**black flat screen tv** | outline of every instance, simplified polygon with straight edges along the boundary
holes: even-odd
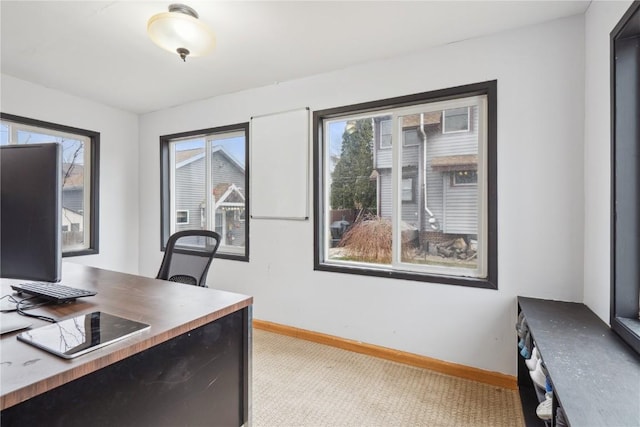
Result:
[[[0,151],[0,277],[51,282],[59,282],[61,275],[61,197],[62,193],[61,158],[61,146],[56,143],[36,144],[2,145]]]

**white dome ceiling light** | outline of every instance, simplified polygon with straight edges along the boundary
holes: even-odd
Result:
[[[201,56],[205,55],[213,50],[215,46],[215,36],[212,30],[203,22],[199,20],[199,16],[195,10],[188,6],[181,4],[170,4],[168,12],[159,13],[151,17],[148,22],[147,31],[152,41],[160,47],[170,52],[176,52],[185,63],[187,55],[196,56]]]

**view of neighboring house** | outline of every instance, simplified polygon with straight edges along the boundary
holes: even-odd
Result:
[[[414,231],[412,238],[418,239],[426,251],[436,246],[431,244],[462,237],[468,244],[477,238],[478,228],[477,206],[478,194],[477,156],[478,150],[478,122],[477,105],[461,108],[404,116],[402,122],[402,219],[405,232]],[[391,170],[392,160],[391,117],[374,118],[374,172],[371,178],[376,180],[378,199],[377,211],[381,217],[392,218],[392,181]]]
[[[62,192],[63,206],[64,208],[82,215],[84,202],[84,196],[83,192],[84,184],[84,165],[64,163],[63,166],[63,185]]]
[[[70,246],[83,243],[84,237],[84,219],[83,215],[84,209],[84,169],[83,165],[77,164],[63,163],[62,212],[62,231],[63,247]]]
[[[211,170],[212,206],[214,230],[222,236],[221,245],[238,246],[244,245],[245,239],[245,193],[244,189],[245,181],[245,174],[244,167],[220,145],[211,149]],[[204,148],[175,151],[175,178],[176,198],[175,202],[176,222],[176,231],[206,228],[207,220],[205,216],[206,193],[205,186],[205,155]]]
[[[63,207],[62,216],[62,232],[79,232],[83,231],[83,214]]]

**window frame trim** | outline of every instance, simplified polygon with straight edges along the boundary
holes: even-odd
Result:
[[[470,269],[462,267],[430,265],[426,266],[408,263],[401,261],[401,245],[399,241],[393,241],[392,269],[402,270],[404,266],[408,266],[408,270],[421,274],[440,274],[455,277],[461,277],[484,278],[487,268],[485,264],[486,252],[486,226],[484,221],[487,214],[484,199],[486,195],[485,185],[489,185],[484,172],[482,182],[477,184],[477,202],[478,210],[477,227],[477,238],[481,238],[481,249],[477,253],[478,264],[476,268]],[[428,111],[435,107],[435,111],[443,111],[452,109],[465,108],[470,112],[472,107],[468,106],[464,107],[446,106],[451,105],[467,104],[474,101],[480,118],[487,116],[487,97],[483,95],[462,95],[453,99],[437,101],[430,101],[414,106],[407,106],[399,108],[394,108],[392,115],[395,127],[395,134],[402,138],[398,130],[401,120],[397,120],[407,115],[417,114],[426,107]],[[478,136],[478,149],[477,154],[479,164],[483,165],[483,171],[486,166],[486,136],[483,132],[485,127],[484,119],[479,121]],[[392,171],[393,186],[393,192],[398,193],[397,182],[400,172],[394,172],[401,169],[404,156],[402,144],[395,144],[394,152],[395,171]],[[397,237],[401,234],[399,217],[402,218],[402,207],[398,200],[394,208],[394,215],[392,219],[393,232]],[[446,180],[443,175],[441,179]]]
[[[100,160],[100,133],[98,132],[36,119],[0,112],[0,120],[4,120],[27,126],[35,127],[60,132],[81,135],[89,139],[91,146],[89,158],[90,163],[89,196],[89,237],[88,248],[61,252],[63,258],[99,254],[99,194],[100,184],[99,180]]]
[[[160,148],[160,249],[163,253],[166,249],[166,244],[170,234],[171,222],[171,195],[170,191],[172,180],[171,167],[171,153],[169,147],[172,140],[200,137],[206,139],[210,138],[212,134],[230,132],[244,132],[246,140],[245,145],[245,214],[244,228],[245,232],[245,255],[218,252],[214,254],[216,258],[249,262],[250,250],[250,222],[246,217],[246,212],[250,212],[250,190],[249,186],[250,180],[249,158],[250,152],[250,126],[248,121],[240,123],[171,134],[159,136]]]
[[[616,241],[618,233],[616,225],[616,212],[617,188],[616,184],[617,166],[616,162],[617,142],[616,128],[617,122],[617,113],[616,83],[617,79],[616,54],[616,42],[629,36],[628,32],[640,31],[637,18],[640,14],[640,2],[634,1],[610,33],[610,153],[610,217],[610,323],[611,329],[637,353],[640,355],[640,303],[637,298],[640,291],[640,283],[636,283],[637,290],[633,288],[633,284],[619,285],[617,278],[617,260]],[[631,311],[629,301],[632,307],[635,302],[635,313],[637,317],[630,317],[624,313]],[[636,165],[636,173],[640,168],[640,161]],[[636,28],[631,24],[634,18],[636,22]],[[640,187],[636,187],[636,192],[640,192]],[[640,214],[640,209],[636,209],[636,214]],[[636,279],[640,278],[640,274],[636,274]],[[619,307],[626,304],[628,307]],[[640,80],[636,83],[640,86]],[[632,25],[629,30],[628,24]],[[636,226],[640,228],[640,223]]]
[[[313,204],[314,214],[314,271],[320,271],[371,276],[490,289],[498,290],[498,245],[497,208],[498,204],[497,191],[497,79],[425,92],[315,111],[313,113],[313,175],[314,198]],[[321,210],[326,202],[324,191],[324,125],[326,121],[338,116],[348,114],[356,115],[361,113],[374,114],[387,110],[428,103],[481,95],[486,96],[487,102],[486,168],[487,182],[487,275],[483,278],[444,275],[429,273],[402,271],[389,268],[371,268],[347,267],[325,262],[321,259],[326,245],[322,232],[325,214]]]

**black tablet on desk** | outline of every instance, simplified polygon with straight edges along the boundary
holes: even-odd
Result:
[[[148,329],[150,325],[101,312],[94,312],[67,319],[52,324],[22,332],[17,336],[18,340],[22,341],[67,359],[73,358],[102,347]]]

